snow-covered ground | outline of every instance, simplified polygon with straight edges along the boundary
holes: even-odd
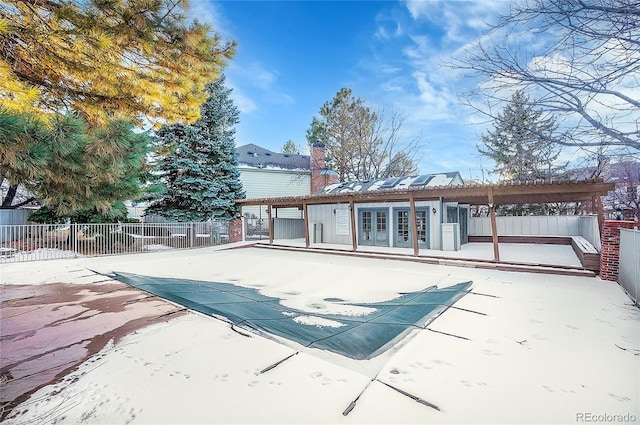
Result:
[[[187,251],[158,252],[149,254],[5,264],[0,266],[0,280],[3,284],[84,283],[92,273],[80,274],[77,270],[118,271],[153,276],[224,282],[259,289],[264,295],[280,298],[283,305],[312,313],[335,310],[334,299],[368,303],[396,298],[400,292],[418,291],[432,285],[445,286],[472,280],[473,290],[424,329],[415,331],[395,347],[374,359],[358,361],[318,350],[304,349],[256,335],[244,336],[219,320],[193,312],[165,323],[148,326],[103,349],[100,355],[82,365],[66,382],[43,387],[14,411],[22,413],[5,424],[46,423],[279,423],[580,423],[594,417],[640,421],[640,314],[617,284],[594,278],[536,274],[431,265],[408,262],[251,248],[222,250],[218,247]],[[288,360],[263,373],[259,372],[292,355]],[[501,256],[508,256],[508,250],[502,246]]]
[[[521,263],[553,265],[576,267],[581,267],[580,261],[570,245],[538,244],[512,243],[499,243],[499,252],[501,261]],[[455,259],[494,260],[493,244],[481,242],[474,242],[461,245],[460,249],[456,251],[444,251],[436,249],[420,249],[418,255],[428,257],[445,257]],[[394,254],[413,255],[413,248],[407,248],[368,246],[358,246],[360,252],[390,253]],[[336,250],[350,251],[352,245],[319,243],[311,244],[311,248],[322,248]],[[296,247],[305,247],[305,239],[288,239],[286,240],[274,240],[274,244]],[[261,244],[269,244],[268,239],[257,241]]]

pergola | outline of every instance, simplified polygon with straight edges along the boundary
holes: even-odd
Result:
[[[355,208],[356,203],[386,202],[409,202],[413,229],[417,228],[416,224],[415,201],[435,200],[473,205],[487,205],[490,215],[494,256],[495,261],[500,261],[495,210],[496,205],[565,202],[584,202],[591,207],[590,213],[597,213],[600,229],[604,220],[601,197],[615,189],[614,183],[606,183],[601,179],[588,179],[584,180],[545,180],[488,184],[469,184],[450,186],[424,187],[329,194],[318,194],[302,196],[237,200],[238,207],[267,205],[269,240],[273,244],[272,209],[285,208],[297,208],[302,210],[305,223],[305,243],[309,248],[309,226],[307,209],[309,205],[335,204],[340,203],[349,205],[351,226],[352,251],[357,249]],[[414,255],[419,255],[418,238],[413,238],[413,247]]]

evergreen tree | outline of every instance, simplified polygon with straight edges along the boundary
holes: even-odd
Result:
[[[98,123],[104,125],[111,116],[123,114],[127,119],[158,117],[170,122],[194,122],[198,117],[199,107],[206,98],[205,84],[218,77],[227,60],[234,55],[235,43],[225,43],[206,25],[186,20],[187,0],[52,0],[42,1],[7,0],[0,3],[0,105],[15,111],[75,113],[93,126]]]
[[[90,129],[84,120],[69,116],[54,115],[47,121],[31,115],[0,111],[0,178],[9,182],[10,191],[3,201],[2,208],[15,208],[11,194],[21,184],[45,207],[47,221],[55,221],[64,217],[72,217],[80,211],[110,217],[117,211],[122,211],[120,206],[124,200],[139,198],[142,185],[147,179],[146,157],[150,148],[150,137],[145,133],[136,133],[131,122],[112,120],[106,128],[98,130]]]
[[[295,144],[292,140],[288,140],[283,146],[281,149],[281,153],[290,154],[300,154],[300,150]]]
[[[238,121],[239,112],[230,97],[231,89],[224,87],[225,79],[223,74],[218,80],[207,85],[209,97],[201,107],[201,118],[191,125],[178,124],[162,127],[157,134],[157,141],[160,148],[171,152],[159,161],[158,170],[165,187],[165,192],[151,204],[145,213],[158,215],[180,221],[203,221],[209,219],[231,219],[239,214],[234,200],[245,197],[239,178],[238,166],[234,137],[235,131],[234,126]]]
[[[557,127],[554,118],[542,118],[542,112],[534,110],[523,91],[517,91],[513,95],[509,104],[505,106],[502,112],[497,115],[493,129],[481,136],[481,143],[478,147],[479,152],[493,160],[495,164],[494,172],[499,173],[500,179],[504,181],[522,181],[553,178],[559,173],[560,167],[554,166],[561,150],[556,145],[549,141],[549,136]]]

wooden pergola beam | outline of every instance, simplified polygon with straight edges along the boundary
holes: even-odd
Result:
[[[316,205],[336,203],[352,203],[407,201],[413,196],[414,202],[443,199],[447,202],[456,202],[474,205],[485,205],[489,202],[487,189],[491,186],[493,193],[493,201],[495,205],[525,203],[576,202],[593,197],[602,196],[615,189],[614,183],[605,183],[599,178],[579,181],[549,181],[512,183],[508,184],[443,186],[430,188],[391,190],[382,190],[367,192],[356,192],[276,198],[249,199],[236,201],[239,206],[263,205],[269,203],[275,208],[303,208],[303,200],[308,205]]]
[[[350,215],[351,231],[352,247],[352,251],[357,251],[357,242],[356,227],[355,210],[355,206],[353,200],[350,200],[349,205]]]
[[[494,199],[493,192],[493,188],[489,187],[487,191],[487,196],[489,201],[488,204],[490,215],[491,227],[494,256],[494,261],[500,261],[499,248],[499,243],[497,231],[497,223],[495,211]]]
[[[310,248],[309,222],[308,217],[308,210],[306,202],[303,202],[303,215],[305,231],[305,244],[306,248]]]
[[[417,256],[419,255],[419,249],[418,238],[416,212],[414,195],[410,195],[409,202],[410,208],[411,224],[413,231],[413,247],[414,255]]]
[[[269,241],[270,244],[273,244],[274,234],[273,224],[272,215],[272,204],[267,202],[268,227]]]

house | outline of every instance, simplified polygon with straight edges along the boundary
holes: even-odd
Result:
[[[236,148],[238,164],[237,168],[240,174],[240,179],[247,199],[270,197],[295,196],[308,195],[317,191],[326,185],[338,181],[335,172],[325,169],[325,148],[321,143],[316,143],[311,147],[312,155],[277,153],[253,144],[242,145]],[[266,222],[265,210],[258,207],[246,207],[243,212],[248,227],[253,228],[259,235],[260,229]],[[144,214],[147,203],[126,202],[129,217],[140,219]],[[279,217],[300,218],[300,212],[296,209],[284,209],[279,211]]]
[[[311,243],[350,244],[365,246],[400,247],[423,249],[459,249],[460,244],[468,242],[469,205],[455,200],[445,201],[437,197],[410,201],[409,197],[400,195],[412,190],[453,187],[464,184],[459,172],[445,173],[332,183],[305,197],[298,196],[276,198],[248,199],[238,202],[244,212],[246,208],[262,208],[267,214],[267,223],[273,219],[274,228],[272,237],[281,238],[305,237],[304,216],[308,223]],[[298,217],[283,217],[279,211],[292,208],[297,211]],[[305,198],[310,202],[302,202]],[[354,196],[359,202],[353,201]]]
[[[413,255],[418,256],[421,249],[456,250],[469,239],[469,207],[473,205],[486,207],[490,215],[490,240],[493,244],[494,261],[500,261],[498,229],[495,206],[518,203],[583,202],[591,200],[597,205],[597,229],[601,229],[604,219],[601,197],[606,195],[615,188],[613,183],[605,183],[602,179],[538,181],[489,184],[464,184],[458,173],[441,174],[401,177],[363,182],[348,182],[329,185],[314,195],[240,200],[236,203],[243,209],[250,206],[260,206],[266,209],[269,240],[304,238],[307,249],[311,244],[324,243],[347,245],[353,252],[367,246],[413,248]],[[279,219],[276,211],[284,208],[299,208],[301,219]],[[566,240],[573,245],[572,238]]]
[[[457,249],[459,245],[468,241],[469,205],[453,202],[442,203],[440,199],[417,201],[412,208],[408,200],[389,202],[365,202],[356,204],[355,226],[358,245],[411,248],[416,237],[419,249],[442,249],[441,223],[456,223],[451,228],[454,239],[451,249]],[[317,196],[356,194],[366,197],[368,193],[387,192],[399,192],[411,189],[458,186],[464,183],[459,171],[447,173],[419,175],[337,183],[329,185],[317,192]],[[308,206],[308,212],[310,221],[316,229],[312,236],[312,242],[318,242],[336,244],[347,244],[351,242],[346,226],[349,205],[338,202],[334,204]],[[316,233],[319,226],[323,229],[321,237]]]
[[[601,158],[597,166],[585,167],[573,169],[569,172],[572,178],[580,179],[600,177],[607,181],[615,184],[615,189],[602,198],[604,213],[608,219],[638,221],[640,220],[640,163],[636,160],[627,160],[616,162],[611,162],[605,158]],[[582,206],[585,210],[591,206],[585,202]]]
[[[337,182],[337,175],[332,171],[325,169],[325,147],[320,143],[313,143],[311,150],[311,155],[304,155],[279,153],[268,150],[254,144],[249,144],[237,147],[238,161],[238,169],[240,173],[240,179],[247,199],[253,199],[269,197],[283,197],[308,195],[316,192],[328,184]],[[259,206],[248,206],[242,210],[247,232],[259,236],[266,232],[266,211]],[[296,208],[283,208],[278,211],[278,218],[301,218],[300,211]]]

